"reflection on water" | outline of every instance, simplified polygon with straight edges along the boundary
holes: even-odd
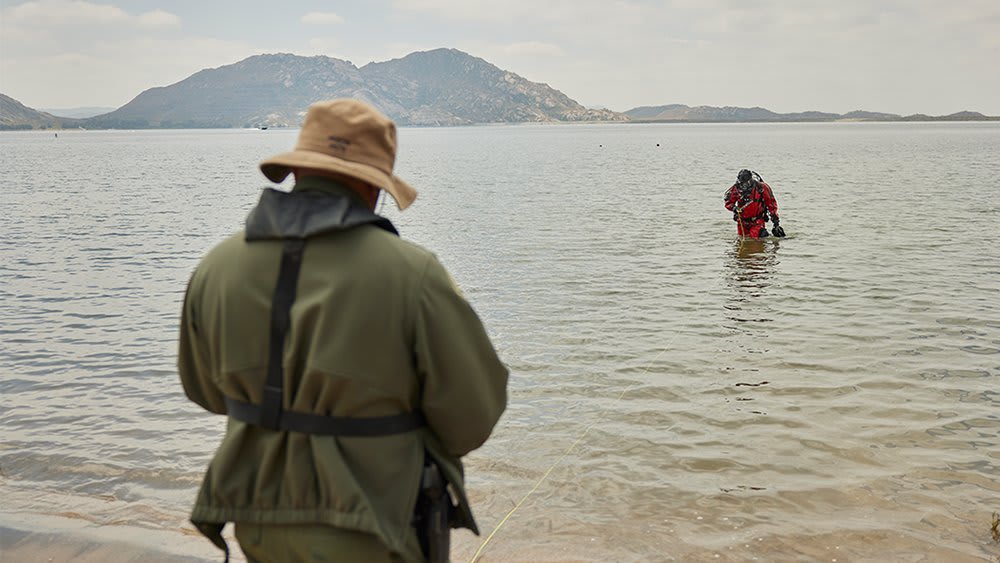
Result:
[[[743,283],[753,279],[764,280],[769,277],[769,273],[777,261],[777,255],[780,244],[778,240],[746,238],[741,237],[733,245],[734,250],[731,254],[729,265],[733,270],[733,278],[738,282]]]
[[[1000,369],[1000,244],[992,244],[1000,207],[981,195],[994,187],[1000,128],[995,124],[904,124],[749,125],[734,128],[708,125],[542,126],[401,130],[400,174],[421,189],[421,198],[404,214],[385,209],[404,237],[434,249],[469,296],[511,369],[510,404],[493,438],[468,459],[469,491],[483,535],[496,531],[482,561],[821,561],[884,560],[981,561],[997,554],[988,532],[990,512],[1000,510],[1000,398],[996,390]],[[0,525],[39,514],[67,515],[100,527],[128,521],[147,529],[192,531],[185,521],[198,482],[224,427],[224,419],[202,412],[183,397],[174,369],[177,313],[186,280],[201,254],[240,224],[264,184],[255,162],[294,144],[295,130],[118,132],[1,133],[0,158],[8,176],[0,211],[9,220],[0,243]],[[780,196],[787,239],[737,240],[720,199],[736,160],[759,162]],[[454,536],[453,560],[469,560],[484,540],[463,532]],[[908,171],[908,198],[899,198],[898,170]],[[837,230],[828,226],[830,206],[839,209]],[[837,190],[815,178],[838,178]]]
[[[726,263],[727,267],[730,271],[730,285],[738,295],[735,299],[739,301],[748,301],[765,295],[774,269],[778,262],[778,254],[779,244],[778,240],[754,239],[740,237],[735,243]]]
[[[779,240],[758,239],[739,237],[734,243],[724,262],[727,270],[726,283],[729,293],[723,307],[727,312],[726,319],[738,324],[726,326],[737,332],[762,332],[769,329],[766,323],[774,322],[774,310],[768,305],[767,300],[777,297],[768,293],[778,261]]]

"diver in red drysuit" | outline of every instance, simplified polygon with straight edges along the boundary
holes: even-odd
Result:
[[[776,200],[769,185],[763,181],[758,174],[744,168],[738,173],[737,182],[728,189],[724,197],[726,209],[733,211],[733,218],[736,222],[739,235],[744,237],[761,238],[770,236],[764,225],[770,217],[774,236],[785,237],[784,229],[780,227]]]

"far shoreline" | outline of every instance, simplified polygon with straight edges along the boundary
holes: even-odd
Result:
[[[399,124],[398,128],[431,129],[498,126],[553,125],[632,125],[655,124],[706,124],[729,125],[757,124],[889,124],[910,123],[917,124],[940,123],[993,123],[1000,122],[1000,116],[985,116],[980,118],[949,119],[941,118],[915,119],[859,119],[855,118],[839,119],[763,120],[685,120],[681,119],[655,120],[650,119],[619,121],[535,121],[513,122],[492,122],[438,125],[432,124]],[[271,130],[296,130],[300,127],[274,126],[260,128],[254,127],[134,127],[108,128],[62,127],[40,127],[0,125],[0,133],[5,132],[119,131],[244,130],[265,132]]]

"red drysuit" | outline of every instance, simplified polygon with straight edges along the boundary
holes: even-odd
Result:
[[[757,238],[761,235],[769,214],[773,224],[778,224],[778,211],[776,201],[769,185],[762,181],[753,180],[742,185],[738,183],[732,185],[727,191],[724,197],[726,209],[734,212],[734,221],[738,216],[737,227],[740,236]]]

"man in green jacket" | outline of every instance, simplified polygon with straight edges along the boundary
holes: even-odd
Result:
[[[401,239],[390,221],[373,212],[381,190],[388,192],[402,211],[414,201],[417,191],[393,174],[396,146],[396,125],[372,107],[359,101],[343,99],[316,103],[309,108],[295,149],[261,162],[262,173],[277,184],[293,173],[296,183],[290,192],[266,189],[241,230],[220,243],[206,255],[193,273],[185,296],[180,327],[178,369],[187,397],[207,410],[228,416],[226,434],[206,472],[191,518],[199,530],[229,554],[220,530],[233,521],[237,540],[250,561],[402,561],[447,560],[447,528],[464,527],[478,533],[464,489],[462,457],[485,442],[506,407],[507,373],[478,317],[433,253]]]

